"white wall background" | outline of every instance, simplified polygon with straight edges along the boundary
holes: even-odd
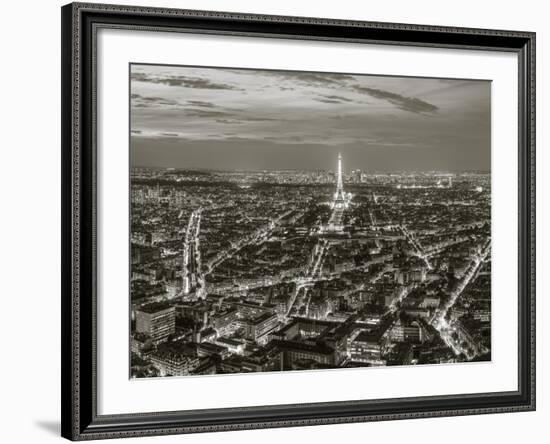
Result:
[[[0,140],[0,295],[3,303],[0,309],[0,375],[1,441],[11,443],[45,443],[59,441],[60,383],[60,136],[60,7],[64,2],[56,0],[12,1],[3,3],[0,48],[0,109],[2,136]],[[269,14],[317,16],[350,19],[537,31],[538,193],[538,264],[538,322],[538,412],[329,426],[134,439],[123,442],[178,442],[211,443],[218,441],[248,443],[270,443],[312,441],[321,443],[348,440],[379,442],[463,443],[468,442],[544,442],[550,418],[550,386],[545,383],[547,357],[543,354],[550,332],[544,322],[548,306],[544,301],[548,263],[543,257],[550,253],[549,236],[543,233],[544,223],[549,220],[549,205],[542,205],[550,182],[543,177],[543,171],[550,171],[549,156],[544,153],[545,124],[550,98],[544,75],[550,53],[550,34],[547,30],[550,16],[543,1],[467,0],[452,2],[421,0],[392,0],[373,2],[347,0],[329,1],[266,0],[261,2],[250,0],[191,0],[133,1],[115,0],[119,3]]]

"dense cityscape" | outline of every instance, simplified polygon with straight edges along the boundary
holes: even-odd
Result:
[[[490,248],[491,206],[490,173],[479,171],[458,173],[426,172],[375,174],[345,168],[345,160],[338,154],[327,170],[250,171],[160,168],[133,168],[131,180],[131,374],[133,378],[381,366],[434,364],[491,360],[491,253]]]

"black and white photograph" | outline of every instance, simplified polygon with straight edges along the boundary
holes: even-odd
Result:
[[[491,360],[491,80],[379,76],[363,74],[144,64],[131,63],[129,68],[130,102],[130,321],[130,334],[130,378],[444,364],[452,365]]]
[[[544,85],[550,63],[550,10],[543,1],[514,2],[465,0],[451,6],[434,0],[372,2],[295,0],[132,0],[102,1],[32,0],[4,3],[3,37],[1,202],[3,327],[1,394],[2,442],[9,444],[58,444],[63,441],[159,444],[343,444],[347,442],[423,444],[540,443],[550,425],[550,384],[544,384],[550,361],[550,328],[546,328],[549,281],[550,158],[543,141],[549,141],[550,89]]]

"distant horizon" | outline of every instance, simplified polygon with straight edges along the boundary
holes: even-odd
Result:
[[[282,169],[227,169],[203,167],[194,167],[190,168],[186,167],[155,166],[139,165],[133,165],[130,169],[153,169],[166,170],[189,171],[202,171],[225,172],[289,172],[293,171],[300,172],[320,172],[320,171],[336,173],[336,169],[327,168],[315,169],[290,168]],[[349,170],[343,169],[344,175],[357,170],[358,170],[364,173],[374,175],[410,174],[414,173],[421,174],[427,174],[431,173],[438,174],[459,174],[472,173],[491,174],[490,170],[475,169],[458,171],[442,170],[414,170],[406,171],[402,170],[384,171],[370,171],[357,167]]]

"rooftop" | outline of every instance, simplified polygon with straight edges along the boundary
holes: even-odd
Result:
[[[171,308],[173,308],[169,303],[163,302],[154,302],[142,306],[137,309],[137,311],[150,314],[155,313]]]

